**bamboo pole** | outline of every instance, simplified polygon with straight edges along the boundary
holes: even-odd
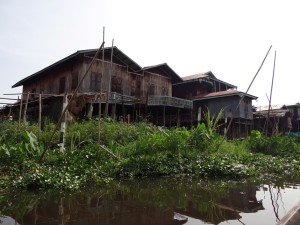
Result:
[[[112,39],[112,42],[111,57],[110,70],[108,83],[107,98],[106,102],[105,115],[108,115],[108,109],[110,96],[111,88],[111,80],[112,74],[113,62],[112,64],[113,58],[113,49],[114,39]]]
[[[100,96],[99,103],[98,122],[98,141],[100,145],[101,135],[100,131],[101,129],[101,122],[102,100],[102,82],[104,75],[104,46],[103,44],[102,55],[102,71],[100,83]],[[104,44],[105,36],[105,27],[103,27],[103,42]]]
[[[20,108],[19,115],[18,126],[20,127],[21,122],[22,112],[23,98],[23,92],[21,95]]]
[[[267,117],[266,124],[266,130],[265,135],[267,136],[268,131],[269,123],[268,124],[269,120],[270,113],[272,98],[273,87],[274,79],[275,72],[276,58],[276,49],[275,52],[274,60],[273,69],[272,80],[270,94],[269,104]]]
[[[44,150],[40,157],[39,161],[43,161],[42,160],[45,154],[49,147],[50,142],[51,142],[56,131],[57,130],[60,123],[66,111],[69,107],[69,103],[74,99],[83,81],[87,75],[92,65],[97,57],[100,50],[104,46],[104,42],[103,41],[101,45],[95,54],[94,58],[93,58],[88,67],[85,73],[79,82],[75,90],[74,91],[73,95],[71,95],[71,98],[65,109],[61,115],[58,122],[55,127],[48,141],[48,144],[46,145]]]
[[[180,108],[177,108],[177,127],[180,127]]]
[[[38,140],[40,140],[41,133],[41,129],[42,113],[42,94],[39,94],[39,110],[38,125]]]
[[[25,106],[23,116],[23,123],[25,124],[26,123],[26,119],[27,109],[29,98],[30,94],[29,96],[29,91],[27,94]]]
[[[60,151],[63,152],[65,148],[64,146],[65,144],[65,137],[66,125],[67,115],[66,110],[68,103],[67,99],[67,95],[65,95],[63,99],[63,103],[62,112],[63,119],[61,121],[61,125],[60,142]]]
[[[267,53],[264,58],[258,70],[254,76],[251,82],[246,91],[241,98],[236,108],[233,112],[232,116],[227,127],[227,133],[228,133],[230,128],[233,121],[234,116],[241,103],[248,92],[253,83],[262,67],[272,47],[272,44],[267,52]],[[221,144],[224,140],[225,138],[223,135],[223,138],[221,142]]]
[[[164,105],[163,107],[163,126],[165,127],[166,113],[166,109]]]

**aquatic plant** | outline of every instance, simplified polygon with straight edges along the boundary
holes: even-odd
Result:
[[[18,124],[6,122],[0,124],[0,190],[4,188],[38,189],[77,190],[87,185],[97,185],[109,182],[112,179],[120,178],[166,176],[178,175],[208,177],[226,177],[238,179],[246,177],[270,176],[274,174],[281,176],[296,174],[300,171],[299,142],[294,138],[282,136],[267,137],[254,130],[246,140],[224,141],[220,147],[221,137],[212,131],[213,124],[209,129],[203,122],[190,129],[182,128],[167,128],[159,127],[144,122],[133,124],[129,124],[106,118],[101,120],[100,144],[98,138],[98,121],[94,119],[72,123],[67,127],[65,151],[59,151],[58,142],[50,144],[46,142],[54,125],[50,122],[45,123],[43,131],[39,140],[37,138],[37,124],[18,127]],[[38,159],[46,143],[50,149],[45,155],[44,160],[39,163]],[[58,133],[54,140],[59,140]]]

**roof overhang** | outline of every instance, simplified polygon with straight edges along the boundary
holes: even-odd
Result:
[[[237,91],[233,92],[229,91],[223,91],[218,94],[218,92],[216,92],[210,93],[206,95],[193,98],[193,101],[201,101],[215,99],[223,98],[234,97],[240,97],[238,98],[247,97],[253,99],[257,99],[258,97],[252,95]],[[227,92],[229,93],[224,93]]]
[[[219,82],[227,86],[230,88],[236,89],[238,87],[236,86],[231,84],[216,78],[216,76],[210,71],[193,75],[184,77],[182,77],[182,82],[177,83],[173,84],[173,86],[186,84],[191,83],[200,82],[198,83],[210,81],[211,82],[215,82],[213,81]]]
[[[160,74],[164,76],[169,77],[172,81],[172,83],[181,82],[183,81],[181,77],[166,63],[162,63],[164,64],[160,64],[152,66],[145,67],[144,66],[143,71],[146,71]]]
[[[69,60],[76,58],[74,57],[90,55],[92,58],[95,55],[98,49],[90,49],[88,50],[80,50],[66,57],[35,73],[19,81],[12,86],[12,88],[18,87],[31,80],[41,76],[45,73],[44,72],[48,71],[60,65],[61,65]],[[118,62],[124,66],[127,66],[130,71],[135,72],[141,71],[142,69],[137,63],[130,58],[124,53],[116,47],[114,45],[113,50],[113,59],[117,60]],[[108,47],[103,49],[105,54],[107,52],[110,53],[112,52],[112,47]],[[99,57],[101,57],[102,53],[102,51],[99,52]]]

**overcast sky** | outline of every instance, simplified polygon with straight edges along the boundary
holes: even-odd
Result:
[[[245,92],[258,69],[270,46],[273,46],[262,69],[248,92],[258,97],[258,101],[252,103],[257,106],[267,104],[267,98],[270,94],[275,49],[277,53],[272,103],[277,104],[293,104],[300,101],[299,91],[300,39],[299,25],[300,21],[299,7],[297,1],[267,0],[187,0],[183,1],[169,0],[153,0],[149,1],[139,0],[68,0],[34,1],[0,0],[0,97],[4,94],[21,92],[21,88],[10,88],[18,81],[79,50],[97,48],[102,44],[102,30],[105,25],[105,47],[111,46],[112,38],[114,38],[114,45],[143,67],[167,62],[181,77],[207,71],[212,71],[218,79],[238,86],[238,90]]]

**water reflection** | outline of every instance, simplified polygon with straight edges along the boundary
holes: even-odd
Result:
[[[131,225],[136,224],[144,225],[207,224],[252,224],[246,221],[255,221],[256,215],[262,216],[260,212],[267,212],[268,217],[263,224],[272,224],[282,216],[279,212],[279,205],[283,203],[282,195],[289,189],[284,186],[280,187],[273,185],[263,185],[247,182],[203,181],[187,179],[165,179],[126,181],[95,189],[91,189],[78,194],[70,195],[37,194],[31,193],[11,193],[0,195],[0,214],[8,217],[0,216],[0,221],[4,222],[11,218],[15,219],[16,224],[37,225],[41,224],[58,225],[100,224],[105,225]],[[250,214],[252,219],[247,219]],[[288,200],[284,206],[287,207]],[[284,192],[280,192],[281,188]]]

